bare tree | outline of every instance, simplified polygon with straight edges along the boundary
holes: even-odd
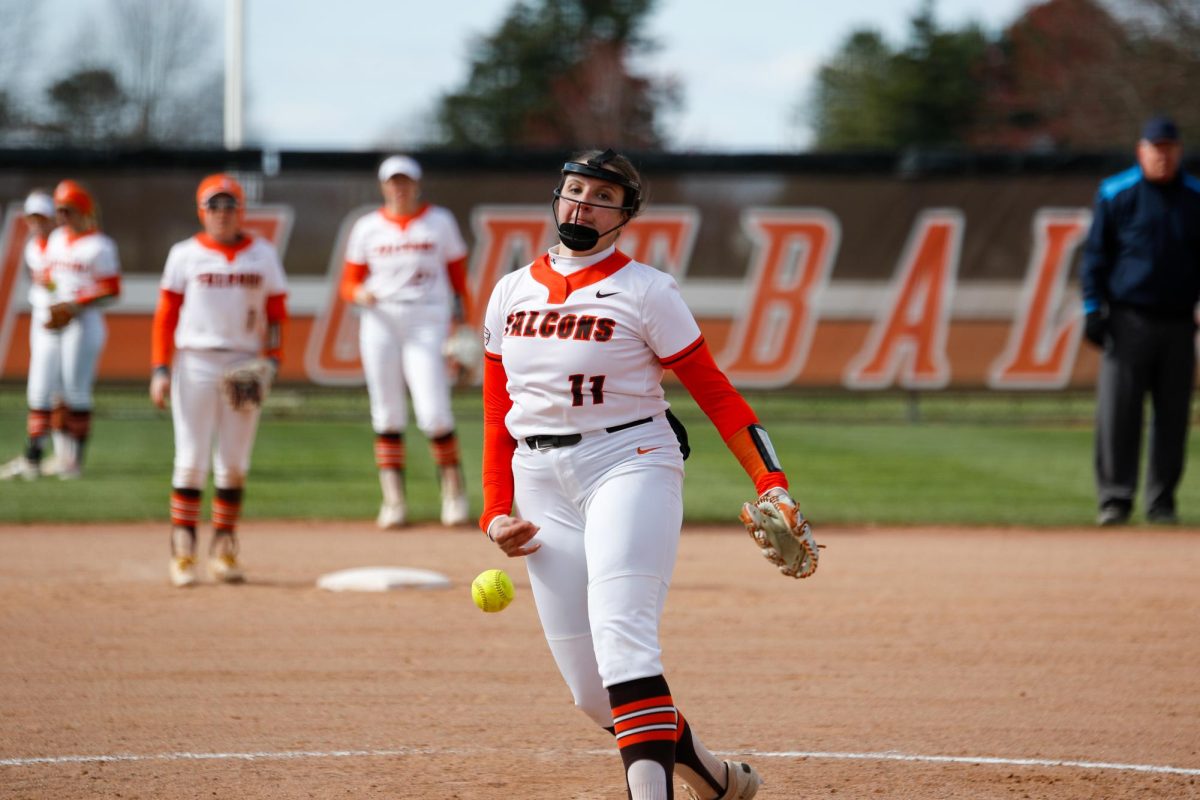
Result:
[[[132,121],[127,138],[136,143],[166,143],[188,136],[194,125],[195,101],[203,102],[211,89],[213,72],[220,73],[220,62],[213,63],[215,28],[213,21],[195,0],[109,0],[114,46],[114,61],[132,112]],[[219,92],[215,100],[219,114],[221,99]]]
[[[20,97],[25,87],[21,83],[22,76],[27,74],[38,20],[39,9],[37,4],[16,0],[0,0],[0,18],[3,22],[0,26],[0,136],[18,130],[25,125],[26,120]]]

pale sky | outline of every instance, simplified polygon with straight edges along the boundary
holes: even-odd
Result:
[[[516,0],[335,0],[331,2],[297,2],[293,0],[245,0],[245,145],[282,149],[349,150],[404,148],[403,136],[431,111],[439,95],[462,86],[467,76],[474,39],[492,34]],[[797,105],[808,96],[816,67],[835,53],[853,29],[875,27],[895,46],[906,41],[909,21],[923,0],[661,0],[647,31],[661,46],[655,55],[636,67],[644,74],[677,76],[683,87],[683,110],[665,121],[671,149],[767,153],[803,149],[811,133],[794,119]],[[1000,31],[1036,0],[935,0],[935,14],[942,25],[957,27],[974,20],[990,32]],[[208,6],[220,34],[224,0],[196,0]],[[90,7],[102,7],[100,0],[87,0]],[[62,0],[44,0],[52,8]]]

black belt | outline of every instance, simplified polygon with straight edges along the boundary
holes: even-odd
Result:
[[[525,437],[525,441],[530,448],[536,450],[546,450],[572,446],[579,443],[582,439],[581,433],[562,435],[537,435]],[[648,417],[612,427],[605,428],[606,433],[613,433],[652,422],[653,417]]]

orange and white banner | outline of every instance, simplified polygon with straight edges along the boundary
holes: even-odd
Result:
[[[736,230],[724,234],[742,261],[696,271],[698,249],[706,246],[707,222],[700,206],[656,204],[623,232],[619,247],[635,258],[655,265],[676,277],[718,360],[735,384],[747,387],[840,387],[853,390],[971,388],[1042,390],[1092,384],[1098,359],[1090,348],[1080,348],[1079,289],[1069,280],[1091,218],[1085,207],[1036,207],[1028,221],[1023,249],[1029,254],[1020,272],[991,279],[963,279],[963,242],[975,221],[959,207],[939,206],[915,210],[905,237],[888,257],[879,241],[869,251],[891,262],[888,276],[840,275],[848,251],[864,252],[864,242],[846,240],[847,225],[831,208],[754,206],[741,211]],[[324,260],[324,274],[291,273],[293,228],[299,213],[288,203],[252,205],[247,224],[276,243],[289,270],[291,323],[288,328],[283,379],[330,385],[359,385],[363,382],[358,356],[357,317],[338,297],[337,289],[347,234],[355,219],[375,206],[362,203],[339,217],[322,249],[306,241],[304,258]],[[499,277],[531,261],[555,240],[548,204],[476,205],[460,220],[471,242],[470,283],[478,314]],[[100,367],[100,380],[143,379],[149,371],[149,327],[157,292],[158,273],[126,269],[123,298],[108,311],[110,337]],[[0,234],[0,377],[22,380],[28,365],[27,277],[19,256],[26,232],[18,203],[9,203]]]

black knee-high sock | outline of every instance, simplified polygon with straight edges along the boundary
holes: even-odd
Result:
[[[666,782],[666,798],[673,799],[673,776],[678,718],[667,682],[663,676],[654,676],[614,685],[608,688],[618,746],[627,775],[630,767],[636,762],[646,760],[657,762],[662,766]]]
[[[678,713],[679,724],[678,728],[675,755],[676,769],[684,768],[689,769],[710,786],[714,793],[719,796],[724,790],[723,782],[726,776],[713,776],[695,749],[692,730],[682,713]]]

